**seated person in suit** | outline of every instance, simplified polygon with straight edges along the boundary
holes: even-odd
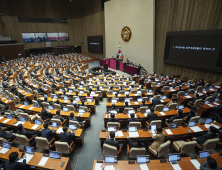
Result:
[[[217,112],[221,117],[222,115],[222,101],[221,101],[219,106],[217,107],[213,107],[212,110],[213,111]]]
[[[41,83],[37,89],[38,93],[44,93],[44,89],[42,89],[42,86]]]
[[[145,100],[142,100],[142,105],[139,106],[147,106],[145,104]]]
[[[202,98],[201,96],[202,100],[204,100],[208,97],[210,96],[210,92],[207,91],[206,94],[206,96],[205,94]],[[210,100],[210,102],[211,102],[211,101]]]
[[[23,157],[19,157],[22,158],[23,158],[23,159],[22,163],[17,162],[18,160],[18,152],[11,152],[9,155],[9,160],[4,161],[6,162],[1,163],[0,168],[4,168],[6,170],[18,170],[25,169],[26,165],[26,156],[24,153]]]
[[[80,120],[76,118],[73,112],[71,112],[70,115],[69,120],[76,121],[78,121],[80,125],[85,123],[87,121],[83,120],[85,121],[80,121]]]
[[[152,101],[152,106],[154,109],[156,105],[161,104],[161,100],[157,98],[156,97],[154,94]]]
[[[56,111],[56,115],[53,116],[53,119],[57,119],[61,120],[62,124],[64,120],[62,116],[60,116],[60,112],[62,111],[58,110]]]
[[[41,115],[42,120],[50,119],[52,118],[48,115],[51,115],[51,112],[47,112],[46,107],[46,105],[42,104],[42,108]]]
[[[108,122],[119,122],[119,120],[115,118],[115,114],[113,113],[111,113],[111,120],[110,118]]]
[[[213,99],[216,99],[219,93],[219,90],[217,89],[215,89],[215,92],[212,96]]]
[[[73,98],[70,98],[70,103],[66,104],[69,105],[70,105],[75,107],[75,103],[73,103]]]
[[[184,118],[183,122],[187,122],[190,121],[191,117],[195,117],[196,116],[195,111],[196,110],[191,109],[189,114],[185,117]]]
[[[69,146],[71,144],[73,140],[72,140],[75,136],[75,135],[70,129],[68,132],[68,128],[66,125],[64,128],[63,126],[63,131],[64,132],[60,133],[60,141],[63,142],[67,142]]]
[[[15,117],[19,114],[11,110],[11,107],[8,105],[6,105],[5,108],[5,112],[11,113],[10,114],[14,117]]]
[[[200,169],[203,170],[220,170],[220,166],[218,165],[216,160],[214,158],[210,157],[208,157],[207,160],[207,162],[205,162],[203,161],[200,166]]]
[[[15,91],[15,95],[18,96],[21,101],[23,101],[27,98],[25,96],[20,93],[16,90]]]
[[[195,98],[194,97],[192,101],[188,102],[188,106],[189,108],[193,107],[194,104],[197,99],[199,99],[199,95],[200,94],[196,93],[196,97]]]
[[[213,126],[211,126],[208,128],[208,132],[205,134],[201,136],[191,138],[193,139],[191,140],[195,140],[197,143],[202,144],[207,140],[210,139],[217,138],[217,134],[215,134],[219,132],[220,131]]]
[[[147,114],[147,120],[149,124],[152,122],[152,121],[157,119],[157,114],[154,113],[154,109],[152,108],[150,108],[150,110],[151,112]]]
[[[167,123],[169,123],[173,122],[174,119],[179,119],[183,118],[183,112],[180,108],[178,111],[178,114],[177,114],[172,117],[168,119],[166,119]]]
[[[3,131],[1,125],[0,127],[0,137],[1,137],[8,140],[9,139],[16,137],[15,136],[13,133],[13,130],[9,131]]]
[[[155,130],[156,135],[152,134],[151,135],[153,140],[154,140],[151,146],[156,149],[158,149],[160,145],[164,143],[165,136],[165,132],[162,132],[162,128],[161,127],[157,127],[156,132]]]
[[[136,117],[135,119],[135,114],[133,113],[131,113],[130,116],[132,118],[128,119],[127,125],[129,125],[130,122],[139,122],[139,121]]]
[[[61,108],[62,110],[64,106],[61,104],[59,100],[57,100],[56,103],[57,104],[61,106]]]
[[[124,107],[123,105],[123,110],[126,108],[132,108],[128,105],[128,101],[126,101]],[[112,106],[115,107],[115,105]]]
[[[41,103],[41,102],[35,95],[33,100],[38,102],[39,106]]]
[[[132,149],[130,148],[135,147],[139,148],[144,147],[145,149],[145,144],[143,143],[141,138],[139,137],[137,138],[137,142],[132,142],[130,138],[128,137],[130,136],[127,136],[127,140],[129,144],[129,148]]]
[[[24,135],[29,139],[30,138],[35,134],[42,128],[40,127],[38,127],[37,130],[30,132],[29,132],[25,130],[24,131],[24,126],[21,124],[19,124],[17,128],[18,130],[17,129],[17,134]]]
[[[53,138],[52,139],[52,135],[56,135],[56,131],[54,127],[54,133],[52,130],[48,129],[48,124],[49,126],[48,122],[44,122],[43,127],[45,128],[43,129],[42,129],[41,133],[42,137],[48,138],[47,139],[49,143]]]
[[[14,93],[14,92],[16,89],[15,85],[12,85],[11,89],[10,87],[10,92],[13,93]]]
[[[115,137],[115,132],[111,131],[113,132],[110,132],[110,137],[106,137],[108,138],[103,142],[106,144],[113,146],[117,148],[118,151],[120,147],[119,142],[114,139]]]

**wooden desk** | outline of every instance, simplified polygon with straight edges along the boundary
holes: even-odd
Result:
[[[43,153],[41,153],[35,152],[33,157],[27,164],[27,165],[32,166],[34,166],[39,169],[47,169],[66,170],[71,170],[71,165],[69,161],[69,158],[65,157],[61,157],[61,159],[55,159],[49,158],[44,166],[44,167],[38,165],[43,156]],[[4,154],[0,154],[0,159],[4,161],[9,159],[9,156],[11,152],[17,152],[19,153],[19,157],[21,156],[22,152],[19,151],[19,148],[12,147],[9,151]],[[60,167],[62,162],[66,162],[65,163],[63,167]]]
[[[188,98],[185,96],[180,96],[179,98],[178,105],[184,104],[185,106],[189,100],[190,101],[194,98],[195,98],[196,95],[194,94],[189,94],[190,98]],[[201,97],[205,95],[207,94],[202,92],[200,93],[203,94],[199,97]]]
[[[2,100],[1,101],[6,104],[10,106],[13,111],[16,111],[16,109],[14,101],[12,100],[9,101],[7,98],[2,98]],[[0,98],[4,96],[0,95]]]
[[[203,113],[212,108],[211,106],[207,105],[203,104],[205,105],[199,105],[199,110],[198,108],[197,116],[201,116]],[[221,105],[217,105],[211,102],[209,104],[213,105],[213,107],[219,106]],[[221,100],[216,103],[220,104],[220,102]]]
[[[138,163],[133,164],[129,164],[128,161],[129,160],[119,160],[117,164],[106,164],[107,166],[114,165],[112,166],[116,169],[114,170],[125,170],[123,169],[132,170],[141,170],[140,165],[142,164],[136,164]],[[170,162],[168,162],[160,163],[160,160],[158,159],[156,160],[150,160],[150,164],[149,162],[147,165],[149,169],[150,170],[173,170],[173,168]],[[180,162],[179,160],[178,163],[182,170],[196,170],[195,166],[190,162],[191,157],[182,157]],[[221,162],[222,156],[218,156],[220,155],[217,153],[213,153],[215,154],[211,154],[211,158],[212,157],[216,160],[218,165],[221,167],[222,167],[222,160]],[[201,159],[198,158],[197,161],[201,164],[204,160],[206,163],[207,158]],[[94,162],[92,170],[95,170],[95,165],[96,167],[97,160],[94,160]]]
[[[180,89],[176,88],[174,88],[173,91],[169,90],[165,90],[164,95],[164,96],[168,96],[166,97],[171,98],[173,94],[175,94],[176,91]],[[185,86],[184,85],[181,89],[184,91],[185,91],[190,87]]]

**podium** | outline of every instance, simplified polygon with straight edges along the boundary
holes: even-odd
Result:
[[[126,72],[126,69],[127,63],[119,62],[119,70],[125,72]]]
[[[119,70],[119,62],[122,60],[120,59],[109,59],[110,63],[110,66],[109,67],[116,70]]]
[[[134,74],[140,74],[140,68],[132,66],[127,65],[126,68],[126,72],[133,75]]]

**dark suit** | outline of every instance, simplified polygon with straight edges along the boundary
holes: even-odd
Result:
[[[156,114],[152,112],[148,114],[147,115],[147,120],[150,125],[151,121],[158,119],[157,118],[157,114]]]
[[[217,135],[214,133],[207,132],[207,133],[203,135],[196,138],[196,140],[199,144],[203,143],[202,144],[207,140],[210,139],[217,138]]]
[[[54,114],[53,119],[57,119],[61,120],[62,123],[64,119],[61,117],[63,116],[55,115]]]
[[[133,118],[128,119],[127,125],[128,123],[128,126],[130,122],[138,122],[140,121],[136,118],[131,119]]]
[[[64,133],[60,133],[60,141],[63,142],[67,142],[69,146],[71,144],[72,140],[73,137],[74,139],[75,135],[74,133],[62,132]]]
[[[190,112],[186,119],[186,121],[190,121],[191,117],[194,117],[196,115],[192,115]]]
[[[152,100],[152,106],[154,107],[159,104],[161,104],[161,103],[160,99],[155,98],[153,99]]]
[[[115,118],[112,118],[107,121],[109,122],[119,122],[119,120]]]
[[[14,93],[15,89],[15,87],[11,87],[10,90],[11,93]]]
[[[41,115],[42,120],[50,119],[52,118],[48,115],[52,115],[45,110],[43,109],[42,108]]]
[[[118,151],[120,147],[119,145],[119,142],[114,140],[115,139],[106,139],[104,142],[104,143],[109,145],[114,146],[117,148]]]
[[[17,134],[24,135],[28,138],[31,138],[34,134],[38,132],[38,130],[32,131],[34,132],[29,132],[25,130],[19,130],[18,129]]]
[[[14,136],[16,135],[11,134],[14,132],[12,131],[10,131],[10,133],[5,132],[1,131],[0,132],[0,137],[1,137],[8,140],[8,139],[16,137]]]
[[[18,170],[23,169],[26,165],[26,158],[25,160],[24,158],[23,163],[18,163],[17,160],[13,162],[11,162],[8,160],[7,160],[3,163],[0,165],[0,168],[3,168],[4,166],[5,170]]]
[[[56,131],[53,132],[52,130],[48,129],[42,129],[42,132],[41,130],[42,137],[48,138],[46,139],[50,142],[52,140],[52,136],[50,135],[55,135],[56,133]]]
[[[173,118],[169,118],[167,121],[169,123],[173,122],[174,119],[179,119],[184,118],[178,114],[176,115],[174,115]]]
[[[145,144],[141,142],[139,145],[137,142],[132,142],[130,138],[127,138],[129,145],[130,149],[133,147],[142,148],[140,147],[145,147]]]
[[[37,88],[38,93],[44,93],[44,90],[40,87]]]

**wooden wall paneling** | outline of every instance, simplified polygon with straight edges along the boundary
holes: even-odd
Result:
[[[1,45],[0,48],[0,59],[1,61],[3,56],[4,58],[5,56],[6,60],[11,60],[17,58],[19,58],[25,56],[25,54],[24,45],[22,44],[18,44],[14,45]],[[22,54],[20,55],[17,54]]]
[[[195,77],[201,78],[205,80],[212,79],[212,82],[222,81],[222,76],[220,73],[202,70],[192,68],[184,67],[173,65],[163,63],[163,59],[165,47],[165,43],[166,33],[172,31],[182,31],[195,30],[218,29],[222,29],[222,0],[156,0],[156,16],[155,21],[156,19],[155,46],[155,71],[159,74],[164,73],[164,75],[171,75],[176,73],[182,75],[188,75],[188,79],[197,78]]]

